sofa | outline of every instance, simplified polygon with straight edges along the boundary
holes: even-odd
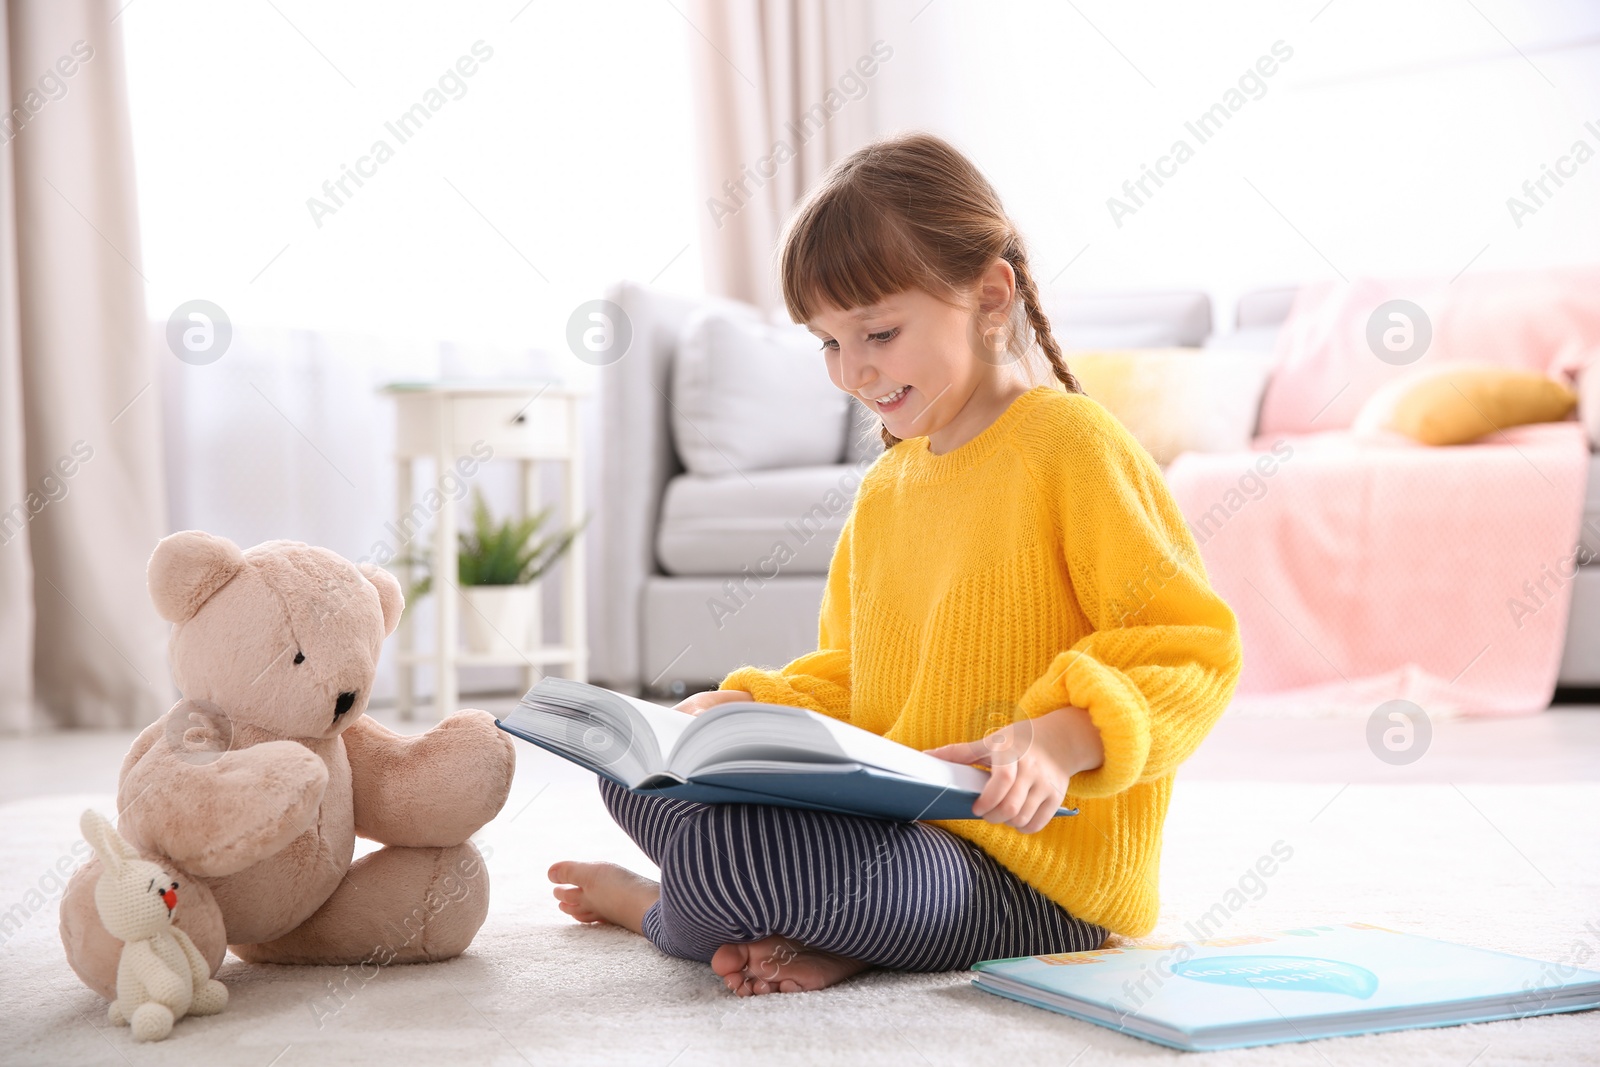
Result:
[[[1572,581],[1572,594],[1557,682],[1558,686],[1576,689],[1600,688],[1600,455],[1596,454],[1597,437],[1596,412],[1583,412],[1590,440],[1579,542],[1585,550],[1579,558],[1590,562],[1578,567]],[[1272,352],[1280,328],[1288,317],[1298,289],[1289,287],[1260,290],[1243,295],[1237,304],[1233,331],[1214,335],[1206,340],[1206,347]],[[1579,393],[1592,396],[1593,388],[1580,385]]]
[[[756,309],[724,299],[694,300],[625,280],[607,292],[632,331],[629,346],[616,363],[600,368],[596,395],[599,423],[595,522],[590,527],[589,620],[592,682],[616,689],[670,699],[715,686],[728,671],[743,664],[780,665],[816,647],[818,611],[831,554],[861,474],[880,450],[870,411],[826,383],[824,363],[811,336],[785,320],[765,320]],[[1294,300],[1294,288],[1252,292],[1239,300],[1232,330],[1215,331],[1209,296],[1204,291],[1045,295],[1046,310],[1063,348],[1216,348],[1269,353]],[[730,362],[719,368],[705,352],[707,321],[742,323],[764,342],[794,346],[755,374],[794,375],[794,382],[756,392],[762,403],[724,404],[703,378],[716,374],[718,389],[747,372]],[[1560,685],[1600,686],[1600,567],[1582,566],[1575,582]],[[1584,542],[1600,559],[1600,472],[1590,461]],[[757,440],[763,447],[752,453],[743,443]]]

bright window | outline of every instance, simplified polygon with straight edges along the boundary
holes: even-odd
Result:
[[[150,317],[162,321],[185,300],[213,300],[236,322],[523,348],[560,346],[571,310],[623,275],[685,293],[702,291],[696,209],[703,200],[696,166],[685,21],[672,5],[659,3],[481,4],[310,3],[303,0],[221,4],[186,0],[143,0],[120,14],[126,42]]]

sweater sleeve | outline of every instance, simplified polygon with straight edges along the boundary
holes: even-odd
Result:
[[[804,707],[846,722],[850,719],[851,686],[850,679],[850,626],[851,606],[850,591],[854,509],[844,523],[831,560],[819,614],[817,650],[806,653],[776,671],[748,665],[734,670],[718,685],[720,690],[743,690],[751,693],[757,702]]]
[[[1084,708],[1099,731],[1104,749],[1103,764],[1073,777],[1072,793],[1087,798],[1112,796],[1140,782],[1167,776],[1196,749],[1228,705],[1242,664],[1241,646],[1235,614],[1211,587],[1195,542],[1153,459],[1114,418],[1092,401],[1086,401],[1087,425],[1063,442],[1055,486],[1044,483],[1043,471],[1037,475],[1038,489],[1056,501],[1072,593],[1094,631],[1057,655],[1021,698],[1021,714],[1029,719],[1069,705]]]

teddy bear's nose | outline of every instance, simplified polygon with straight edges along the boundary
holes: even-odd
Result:
[[[343,715],[348,712],[355,702],[357,694],[354,692],[340,692],[337,698],[334,718],[336,722]]]

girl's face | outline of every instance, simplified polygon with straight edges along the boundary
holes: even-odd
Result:
[[[967,404],[977,396],[981,410],[998,394],[1013,392],[1014,368],[1005,361],[982,358],[980,322],[989,322],[996,298],[1008,304],[1010,293],[987,293],[981,289],[969,305],[954,307],[926,292],[914,289],[897,293],[873,307],[845,311],[833,308],[820,309],[807,326],[821,341],[830,376],[836,387],[855,396],[878,414],[895,438],[925,437],[940,452],[971,436],[962,429],[962,414],[975,415]],[[1003,281],[1011,280],[1009,266],[1001,261]]]
[[[807,327],[821,340],[830,376],[836,387],[857,397],[881,417],[892,434],[900,439],[929,435],[949,422],[972,392],[976,361],[972,349],[972,311],[947,305],[927,292],[912,290],[893,295],[874,307],[845,311],[829,308],[819,311]]]

